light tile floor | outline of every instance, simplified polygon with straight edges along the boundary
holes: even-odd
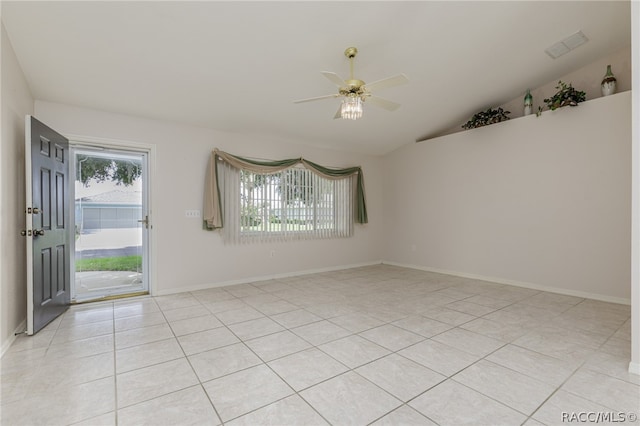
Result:
[[[20,336],[2,359],[1,425],[221,425],[370,425],[462,425],[558,425],[580,413],[622,416],[640,414],[640,377],[627,373],[630,350],[630,307],[386,265],[365,267],[172,295],[75,306],[35,336]]]

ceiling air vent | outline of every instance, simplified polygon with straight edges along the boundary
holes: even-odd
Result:
[[[583,44],[589,40],[581,31],[575,33],[556,43],[545,50],[545,51],[551,58],[555,59],[565,54]]]

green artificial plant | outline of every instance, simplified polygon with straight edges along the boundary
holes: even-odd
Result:
[[[462,128],[467,129],[471,129],[480,127],[504,121],[509,120],[508,114],[510,114],[510,111],[506,111],[499,107],[496,109],[490,108],[485,111],[479,112],[473,115],[469,121],[462,126]]]

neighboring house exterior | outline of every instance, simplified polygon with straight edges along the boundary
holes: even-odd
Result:
[[[78,231],[85,230],[108,229],[119,228],[134,228],[139,226],[138,220],[142,219],[142,197],[140,191],[130,191],[115,190],[95,195],[79,198],[75,200],[75,216],[76,228]]]

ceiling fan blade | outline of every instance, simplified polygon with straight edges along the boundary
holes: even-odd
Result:
[[[404,84],[409,82],[408,78],[404,74],[400,74],[395,76],[376,81],[372,83],[364,84],[368,91],[375,91]]]
[[[317,97],[304,99],[293,101],[295,103],[301,103],[319,100],[333,98],[339,97],[342,95],[338,94],[331,94],[333,95],[328,95]]]
[[[386,99],[375,96],[368,96],[366,102],[369,103],[369,102],[384,109],[391,111],[395,111],[397,109],[401,106],[401,104],[394,102],[390,101]]]
[[[321,74],[323,75],[329,80],[335,84],[339,87],[343,87],[346,86],[346,82],[340,77],[335,73],[331,72],[322,71]]]

